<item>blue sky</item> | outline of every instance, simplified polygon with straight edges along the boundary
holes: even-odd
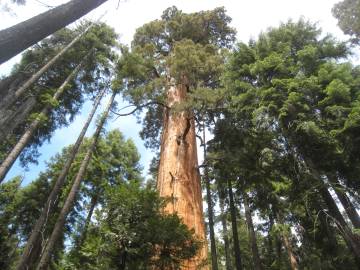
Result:
[[[89,18],[96,19],[107,10],[107,13],[103,20],[115,29],[120,35],[120,41],[129,45],[136,29],[145,23],[160,17],[163,10],[170,6],[174,5],[186,12],[193,12],[223,6],[227,9],[228,13],[233,19],[232,25],[238,30],[238,40],[246,42],[251,38],[256,38],[258,34],[271,26],[276,26],[282,21],[290,19],[296,20],[303,17],[317,23],[327,33],[331,33],[341,40],[346,39],[336,25],[336,21],[331,14],[331,9],[337,0],[246,0],[159,0],[155,1],[141,0],[121,0],[117,10],[118,0],[111,0],[86,16]],[[17,162],[8,174],[7,179],[17,175],[24,175],[24,184],[35,179],[39,172],[44,169],[47,161],[64,147],[75,141],[90,109],[91,102],[86,102],[81,111],[72,124],[55,132],[49,143],[44,144],[39,150],[41,154],[38,165],[30,165],[26,172]],[[11,5],[9,0],[0,0],[0,14],[2,18],[0,22],[0,29],[3,29],[49,9],[35,0],[27,0],[27,5],[22,7]],[[107,124],[107,130],[118,128],[122,131],[126,138],[131,138],[135,143],[142,157],[141,161],[145,174],[153,154],[145,148],[138,134],[141,128],[133,115],[109,120]],[[21,58],[17,56],[0,66],[0,75],[8,74],[12,66]],[[56,6],[69,0],[42,0],[42,2]],[[14,10],[10,13],[1,11],[1,5],[8,4]],[[120,108],[126,105],[119,95],[117,99]],[[90,136],[95,128],[93,123],[86,134]],[[103,108],[107,98],[101,103]]]

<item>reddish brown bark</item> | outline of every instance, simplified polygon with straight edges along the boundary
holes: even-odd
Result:
[[[168,213],[176,213],[181,217],[183,221],[190,229],[194,229],[196,236],[204,243],[196,257],[183,263],[182,269],[191,270],[199,269],[198,267],[204,263],[206,264],[202,269],[209,269],[207,265],[207,246],[205,234],[202,200],[201,187],[196,145],[195,126],[194,120],[191,113],[186,111],[176,113],[171,111],[171,107],[185,100],[187,90],[186,86],[172,84],[169,88],[167,95],[167,107],[165,110],[163,122],[163,131],[161,141],[161,148],[159,170],[157,182],[157,187],[161,196],[172,198],[164,210]]]

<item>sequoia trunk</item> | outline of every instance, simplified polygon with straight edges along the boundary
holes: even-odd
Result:
[[[107,1],[108,0],[73,0],[65,4],[59,6],[36,16],[18,24],[0,31],[0,64],[40,41],[49,35],[73,22]]]
[[[182,84],[173,84],[169,86],[167,94],[167,106],[164,111],[163,130],[161,141],[161,150],[157,186],[160,196],[165,197],[170,197],[172,201],[167,204],[164,210],[168,213],[177,213],[182,220],[190,229],[194,229],[196,236],[204,243],[201,249],[194,258],[184,263],[182,269],[191,270],[199,269],[197,267],[205,263],[207,259],[207,248],[204,223],[200,177],[198,165],[195,130],[195,125],[192,113],[187,111],[177,112],[171,112],[171,107],[178,103],[185,101],[186,97],[187,87]],[[208,269],[207,265],[202,269]]]

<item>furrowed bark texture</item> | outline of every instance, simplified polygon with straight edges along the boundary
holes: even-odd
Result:
[[[0,64],[40,41],[49,35],[75,21],[108,0],[72,0],[65,4],[59,6],[6,29],[0,31]]]
[[[157,182],[157,187],[161,196],[172,198],[164,210],[168,213],[177,213],[182,219],[184,223],[191,229],[193,228],[197,237],[204,242],[203,246],[194,259],[184,262],[181,269],[190,270],[201,269],[197,267],[205,263],[205,265],[202,269],[209,269],[206,264],[207,258],[207,248],[204,224],[200,176],[198,168],[195,129],[195,124],[191,113],[185,111],[177,113],[172,113],[169,108],[166,108],[164,113],[159,170]],[[177,85],[174,84],[169,87],[167,94],[167,106],[171,108],[175,104],[185,100],[187,90],[186,86],[181,84]]]
[[[94,150],[101,131],[104,125],[115,97],[116,93],[114,92],[104,112],[93,136],[93,140],[91,144],[88,148],[84,158],[81,164],[78,172],[74,180],[73,184],[62,209],[57,220],[49,240],[46,246],[42,255],[39,263],[36,270],[44,270],[48,269],[48,268],[53,250],[63,231],[67,216],[72,209],[75,200],[83,178],[86,172],[87,167],[91,159],[92,154]]]
[[[40,216],[37,221],[27,242],[23,252],[22,256],[16,269],[19,270],[24,270],[28,268],[31,263],[31,257],[39,255],[33,251],[33,247],[40,242],[40,238],[43,230],[46,225],[49,214],[50,215],[57,204],[60,194],[70,168],[78,152],[86,132],[91,122],[99,104],[105,92],[105,89],[99,93],[97,98],[89,115],[76,141],[71,150],[70,155],[60,173],[51,192],[43,209]]]

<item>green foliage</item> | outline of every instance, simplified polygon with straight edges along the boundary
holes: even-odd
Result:
[[[353,42],[358,43],[360,34],[360,25],[359,21],[360,15],[360,1],[356,0],[344,0],[335,4],[332,10],[333,15],[338,21],[338,25],[342,30],[346,34],[351,36]]]
[[[227,63],[225,72],[222,77],[226,92],[223,102],[224,106],[222,117],[217,120],[214,131],[214,138],[209,144],[212,170],[219,183],[229,178],[234,180],[240,193],[248,189],[253,195],[253,206],[257,211],[263,223],[264,232],[272,245],[266,244],[261,253],[267,258],[264,262],[271,269],[288,269],[289,265],[288,258],[281,248],[285,248],[281,240],[284,234],[288,235],[301,269],[313,269],[321,262],[323,269],[337,269],[342,264],[350,268],[354,267],[354,261],[351,253],[345,247],[340,233],[334,228],[335,224],[324,216],[324,202],[319,194],[322,179],[315,179],[311,173],[314,165],[324,178],[331,172],[345,181],[347,190],[358,190],[357,180],[351,180],[358,168],[355,162],[349,161],[356,157],[357,138],[354,132],[357,128],[359,82],[358,68],[345,60],[350,54],[344,43],[339,43],[330,36],[321,37],[321,32],[316,26],[303,20],[281,24],[278,28],[270,28],[259,36],[258,40],[252,40],[247,44],[239,42]],[[296,245],[292,236],[294,230],[301,244]],[[317,216],[321,215],[321,225]],[[337,239],[335,243],[332,239],[335,235]]]
[[[91,234],[80,251],[80,263],[77,269],[125,269],[125,264],[128,269],[148,269],[149,267],[178,269],[182,260],[190,258],[195,255],[200,243],[194,239],[193,232],[189,231],[176,215],[166,215],[160,212],[164,204],[163,200],[159,198],[156,192],[148,188],[142,188],[137,181],[131,181],[106,190],[105,201],[103,208],[97,212],[97,221],[91,229]]]
[[[142,187],[141,167],[139,163],[140,157],[132,140],[125,140],[122,134],[116,129],[103,135],[99,140],[95,152],[87,170],[84,180],[75,205],[68,218],[62,239],[58,243],[52,258],[52,269],[118,269],[122,265],[128,269],[147,269],[151,267],[178,269],[183,260],[189,259],[195,255],[201,244],[194,236],[194,232],[189,230],[176,215],[168,215],[162,212],[166,200],[160,198],[150,185]],[[2,269],[8,269],[18,259],[22,246],[28,238],[44,204],[55,180],[63,167],[70,152],[71,147],[67,147],[49,161],[47,170],[40,175],[38,179],[21,188],[21,178],[16,178],[0,186],[0,226],[1,234],[0,241],[1,247],[0,252]],[[49,215],[47,224],[43,232],[44,238],[49,236],[62,206],[72,185],[72,181],[77,173],[91,139],[85,139],[67,177],[67,183],[63,189],[53,213]],[[95,217],[90,216],[85,206],[94,201]],[[34,247],[35,257],[39,255],[42,244],[38,242],[38,246]]]
[[[173,109],[174,112],[185,109],[198,110],[197,114],[204,114],[205,103],[209,107],[218,107],[220,98],[215,99],[215,103],[210,103],[212,98],[220,87],[220,77],[224,70],[224,64],[228,50],[232,45],[235,39],[235,30],[230,27],[231,18],[225,14],[225,8],[217,8],[213,10],[187,14],[173,6],[164,11],[161,19],[150,22],[137,29],[131,47],[131,51],[127,48],[122,48],[122,55],[117,64],[117,76],[113,83],[114,87],[124,86],[122,93],[126,100],[137,106],[151,103],[151,107],[147,106],[146,116],[142,121],[145,129],[140,134],[146,142],[146,146],[154,148],[158,147],[159,132],[161,125],[163,105],[166,105],[166,94],[170,84],[177,84],[181,83],[188,87],[187,101]],[[199,95],[205,95],[199,101]]]
[[[74,118],[87,98],[92,99],[95,94],[108,85],[111,74],[111,66],[116,57],[112,49],[117,45],[116,40],[117,36],[112,28],[105,24],[101,23],[93,25],[83,37],[70,49],[29,89],[29,93],[19,100],[9,113],[14,115],[21,114],[22,106],[31,98],[36,98],[36,102],[28,115],[19,120],[19,125],[7,139],[7,141],[1,143],[1,152],[7,152],[14,146],[13,141],[17,141],[37,114],[47,105],[51,105],[52,109],[46,120],[46,125],[42,125],[23,152],[20,157],[24,166],[28,162],[35,162],[38,155],[37,148],[50,138],[55,130],[69,124]],[[64,28],[23,53],[21,61],[13,67],[12,75],[3,79],[0,85],[0,92],[10,95],[44,65],[88,26],[90,22],[82,22],[77,28],[73,29]],[[65,87],[64,91],[59,100],[55,101],[52,97],[55,92],[62,84],[68,76],[85,57],[90,51],[91,53],[85,60],[79,72]]]

